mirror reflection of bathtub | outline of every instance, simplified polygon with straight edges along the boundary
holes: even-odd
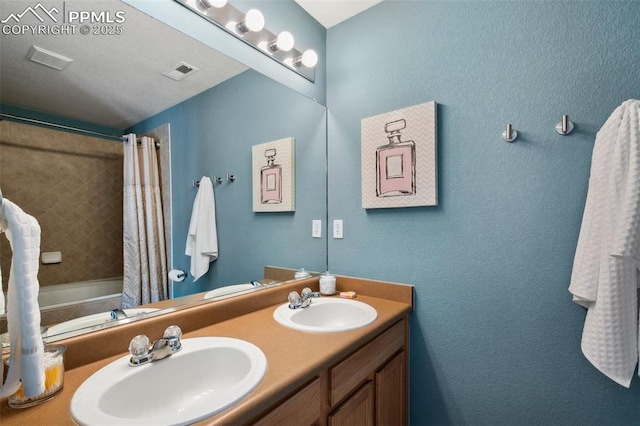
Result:
[[[80,329],[98,328],[115,320],[111,316],[112,311],[121,307],[122,291],[122,277],[105,280],[98,280],[58,285],[54,286],[41,288],[38,299],[41,310],[42,324],[54,324],[47,329],[46,337],[58,336]],[[219,299],[239,294],[244,294],[258,288],[264,288],[278,283],[272,280],[263,280],[264,284],[256,280],[256,284],[246,283],[225,286],[206,292],[201,299]],[[146,316],[150,313],[159,311],[161,309],[141,306],[137,308],[123,309],[128,319],[138,319]],[[69,294],[74,295],[70,300]]]
[[[109,279],[96,280],[50,286],[41,286],[38,299],[41,310],[41,323],[45,325],[63,323],[77,318],[121,308],[122,290],[122,276]]]

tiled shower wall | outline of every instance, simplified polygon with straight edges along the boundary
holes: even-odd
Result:
[[[38,277],[41,286],[92,280],[122,276],[123,266],[122,243],[123,153],[122,144],[118,142],[65,132],[3,120],[0,124],[0,183],[4,197],[11,200],[39,221],[42,230],[41,252],[62,251],[62,263],[56,264],[40,265]],[[0,267],[3,272],[3,287],[6,291],[12,252],[7,240],[3,237],[0,241]]]

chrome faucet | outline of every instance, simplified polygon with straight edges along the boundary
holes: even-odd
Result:
[[[131,355],[129,362],[130,366],[137,366],[163,359],[181,350],[181,342],[182,330],[176,325],[171,325],[165,330],[162,338],[157,340],[151,345],[149,338],[145,335],[139,335],[134,337],[131,341],[129,347],[129,351]]]
[[[288,296],[289,306],[290,309],[306,308],[310,305],[312,301],[311,299],[320,296],[320,292],[312,292],[310,288],[306,287],[302,291],[300,295],[294,291],[290,292]]]
[[[110,313],[111,319],[114,320],[118,320],[128,318],[127,314],[122,310],[120,309],[113,309]]]

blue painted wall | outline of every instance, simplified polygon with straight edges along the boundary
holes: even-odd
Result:
[[[635,379],[630,390],[620,387],[595,370],[581,354],[580,341],[585,311],[573,303],[567,289],[584,205],[595,133],[618,105],[628,98],[640,98],[640,2],[627,1],[553,2],[527,1],[499,2],[386,1],[327,31],[329,219],[344,219],[344,240],[329,240],[329,269],[339,273],[415,284],[415,309],[411,323],[411,424],[640,424],[640,379]],[[438,101],[439,207],[364,211],[360,204],[360,119],[431,100]],[[558,136],[553,128],[566,112],[578,127],[570,137]],[[500,135],[508,122],[521,134],[514,144],[504,143]]]
[[[190,258],[184,255],[187,232],[196,191],[191,182],[203,176],[225,176],[229,172],[236,175],[236,181],[215,186],[217,230],[220,255],[206,275],[193,284],[192,277],[173,287],[176,297],[217,287],[262,278],[264,265],[272,265],[321,271],[326,269],[326,239],[311,239],[311,219],[324,219],[326,214],[326,111],[325,107],[255,71],[249,70],[205,92],[148,119],[132,128],[135,133],[141,134],[166,123],[170,123],[171,139],[173,236],[174,240],[173,267],[189,271]],[[286,137],[295,137],[296,165],[296,211],[279,213],[253,213],[252,208],[251,146]]]

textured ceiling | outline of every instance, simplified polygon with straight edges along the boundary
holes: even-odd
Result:
[[[40,35],[2,35],[0,46],[0,102],[69,118],[119,129],[124,129],[212,87],[246,70],[245,66],[178,31],[119,1],[90,1],[67,0],[63,3],[66,10],[119,11],[125,11],[126,20],[122,25],[123,34],[115,35],[74,34]],[[75,60],[65,70],[61,71],[27,60],[26,55],[33,44]],[[178,82],[163,76],[162,72],[179,62],[184,61],[200,70]],[[32,2],[3,2],[0,15],[3,20],[12,14],[21,14]],[[20,24],[40,24],[30,11],[20,18]],[[45,2],[46,7],[64,2]]]

